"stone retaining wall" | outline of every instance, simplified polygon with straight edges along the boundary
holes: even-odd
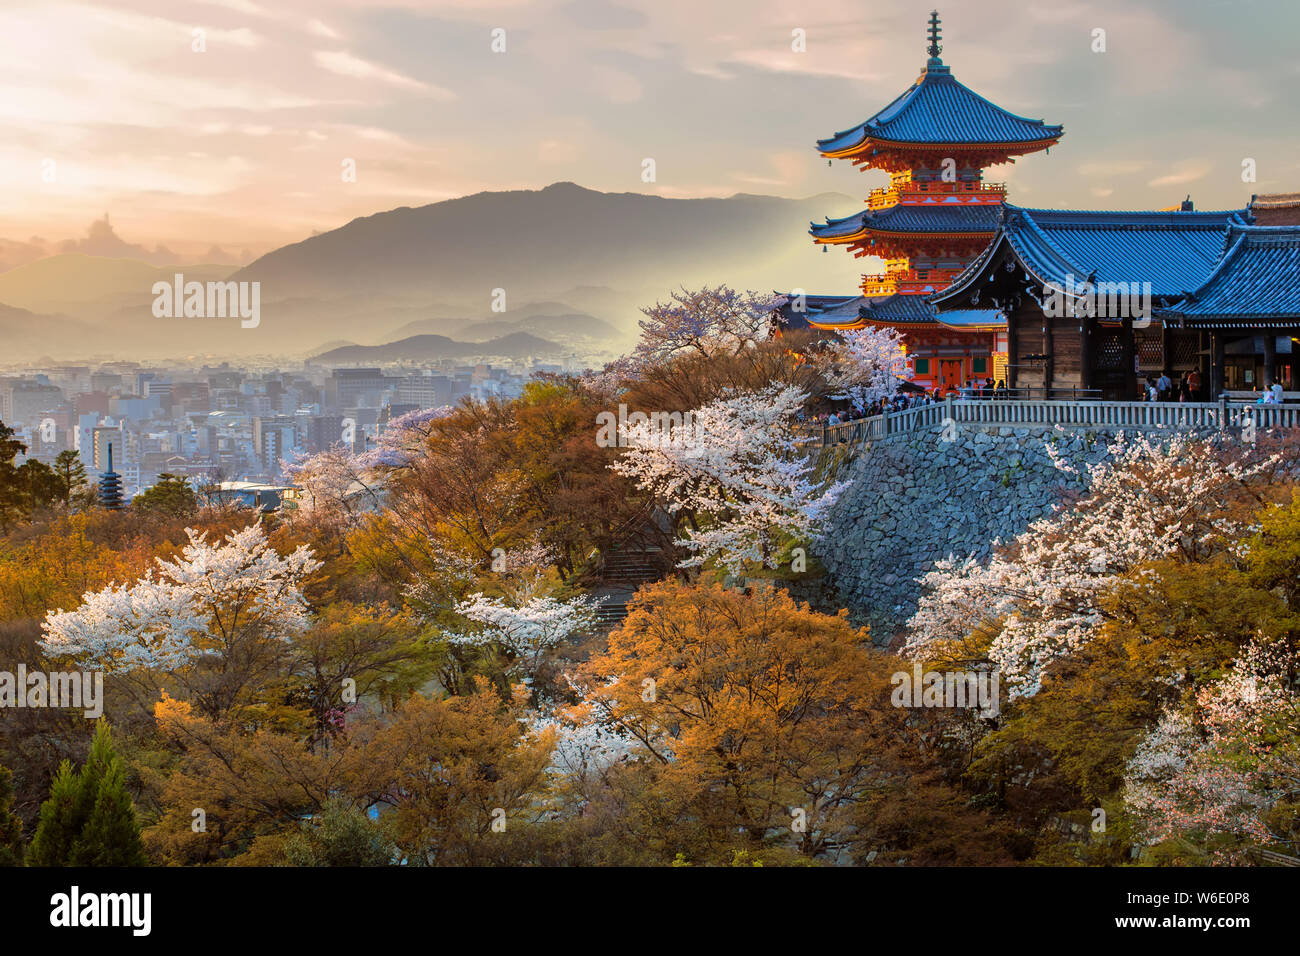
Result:
[[[854,483],[842,493],[814,550],[826,569],[828,593],[850,610],[855,620],[870,624],[875,642],[888,645],[914,611],[920,594],[919,579],[939,559],[950,555],[987,557],[995,539],[1010,540],[1036,519],[1050,514],[1065,492],[1082,490],[1079,478],[1058,470],[1047,455],[1047,441],[1054,441],[1064,458],[1078,465],[1105,459],[1114,432],[1003,426],[950,425],[946,435],[942,426],[880,439],[861,446],[844,476]]]

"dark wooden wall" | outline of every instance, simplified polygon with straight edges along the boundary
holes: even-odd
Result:
[[[1037,303],[1028,298],[1008,317],[1011,327],[1008,362],[1015,367],[1015,388],[1032,389],[1035,397],[1044,397],[1043,388],[1051,388],[1048,397],[1065,397],[1086,386],[1084,370],[1084,342],[1080,330],[1080,319],[1071,316],[1047,317]]]

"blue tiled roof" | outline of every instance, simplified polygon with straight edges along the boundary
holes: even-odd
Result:
[[[1172,307],[1160,313],[1167,317],[1208,318],[1258,320],[1300,317],[1300,226],[1246,226],[1234,225],[1228,232],[1225,252],[1218,266],[1205,282]]]
[[[778,294],[787,295],[789,301],[778,310],[787,327],[792,329],[809,328],[809,318],[828,324],[852,324],[857,321],[859,305],[865,300],[860,295],[834,296],[807,294],[802,297],[804,309],[800,312],[794,309],[797,299],[793,293],[786,292]]]
[[[994,326],[1005,328],[1007,324],[1006,315],[998,309],[962,309],[936,314],[934,319],[944,326],[959,330],[968,328]]]
[[[902,325],[921,323],[934,323],[936,319],[934,311],[925,295],[915,294],[894,294],[889,296],[864,299],[859,311],[860,318]]]
[[[1152,297],[1174,298],[1204,283],[1222,256],[1228,227],[1246,223],[1247,210],[1202,212],[1184,211],[1149,212],[1030,209],[1005,205],[1004,223],[989,245],[946,290],[933,298],[941,306],[948,301],[956,305],[998,250],[1009,245],[1021,265],[1041,283],[1062,286],[1090,279],[1096,282],[1150,282]]]
[[[918,294],[895,294],[881,297],[804,295],[805,311],[793,312],[793,300],[780,310],[788,328],[806,328],[811,320],[826,326],[852,326],[862,319],[885,322],[902,327],[910,325],[927,325],[939,322],[953,328],[1005,323],[1005,318],[995,309],[980,309],[958,310],[937,316],[926,296]]]
[[[866,210],[851,216],[838,219],[828,219],[825,224],[813,223],[809,232],[818,239],[833,239],[856,234],[864,229],[892,232],[938,233],[943,232],[995,233],[999,224],[1000,206],[988,204],[967,204],[937,201],[933,203],[898,205],[874,211]]]
[[[933,60],[915,83],[887,107],[862,123],[817,143],[823,153],[833,153],[859,145],[868,138],[890,142],[936,144],[981,143],[1044,144],[1061,136],[1064,127],[1013,115],[975,93],[952,76],[948,67]]]
[[[996,308],[955,310],[942,315],[937,314],[927,295],[917,294],[895,294],[891,296],[863,299],[859,311],[859,317],[866,320],[884,322],[901,327],[938,323],[956,328],[1005,323],[1005,319]]]

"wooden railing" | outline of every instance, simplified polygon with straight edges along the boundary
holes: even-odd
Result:
[[[890,272],[863,275],[863,294],[869,296],[888,294],[903,291],[923,291],[927,288],[944,288],[961,274],[962,269],[936,269],[920,270],[910,269]]]
[[[1005,200],[1006,188],[1005,183],[992,183],[961,181],[948,183],[944,182],[914,181],[871,190],[867,199],[868,208],[872,210],[887,208],[900,204],[920,204],[929,198],[946,196],[969,197],[969,202],[994,204]]]
[[[1258,430],[1300,428],[1300,405],[1265,405],[1222,401],[1211,403],[969,399],[949,400],[833,425],[813,425],[800,428],[796,443],[812,447],[868,441],[951,423],[984,426],[1021,426],[1195,430],[1253,427]]]
[[[1300,867],[1300,858],[1261,848],[1251,848],[1247,851],[1259,859],[1277,865],[1293,867]]]

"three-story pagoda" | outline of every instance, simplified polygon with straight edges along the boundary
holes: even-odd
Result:
[[[816,143],[820,153],[829,159],[844,159],[863,169],[879,169],[890,173],[890,186],[870,192],[864,211],[810,227],[816,244],[845,246],[856,258],[877,257],[885,261],[884,273],[864,275],[860,296],[803,296],[805,321],[816,328],[841,330],[881,324],[904,331],[916,384],[953,389],[967,380],[999,375],[1005,362],[1005,317],[991,309],[936,314],[927,297],[946,288],[989,243],[998,229],[1006,194],[1005,185],[984,181],[984,170],[1057,144],[1064,128],[1015,115],[988,101],[955,79],[940,57],[940,21],[936,11],[929,22],[929,59],[917,80],[892,103],[863,122]]]

